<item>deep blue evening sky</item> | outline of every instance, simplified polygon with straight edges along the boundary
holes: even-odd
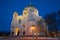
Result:
[[[27,6],[29,5],[30,1],[30,0],[0,0],[0,32],[3,31],[7,31],[7,33],[10,29],[10,27],[13,15],[13,12],[16,11],[20,14],[18,15],[22,14],[23,9]],[[48,14],[52,12],[56,12],[56,11],[60,10],[60,0],[31,0],[32,1],[32,5],[36,7],[39,11],[39,15],[43,17]]]

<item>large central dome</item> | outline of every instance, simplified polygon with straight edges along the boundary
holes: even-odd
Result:
[[[32,5],[29,5],[25,8],[33,8],[38,9],[36,7]]]
[[[23,15],[27,14],[27,15],[32,13],[38,15],[38,11],[37,8],[32,5],[28,5],[28,6],[24,8],[23,13]]]

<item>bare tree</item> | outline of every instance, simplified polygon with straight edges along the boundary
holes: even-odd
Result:
[[[56,36],[57,30],[57,26],[56,17],[56,13],[54,12],[52,13],[51,13],[48,15],[46,15],[45,20],[47,24],[49,27],[48,28],[50,32],[50,34],[52,37]],[[53,34],[55,35],[52,35]]]

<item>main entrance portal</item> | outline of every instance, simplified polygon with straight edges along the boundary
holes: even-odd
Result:
[[[31,26],[30,29],[31,34],[33,35],[37,35],[37,28],[35,26]]]
[[[19,33],[20,30],[17,26],[14,31],[14,35],[19,35],[20,31]]]

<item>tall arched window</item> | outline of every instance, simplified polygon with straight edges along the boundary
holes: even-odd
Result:
[[[21,23],[21,19],[19,19],[19,23]]]

